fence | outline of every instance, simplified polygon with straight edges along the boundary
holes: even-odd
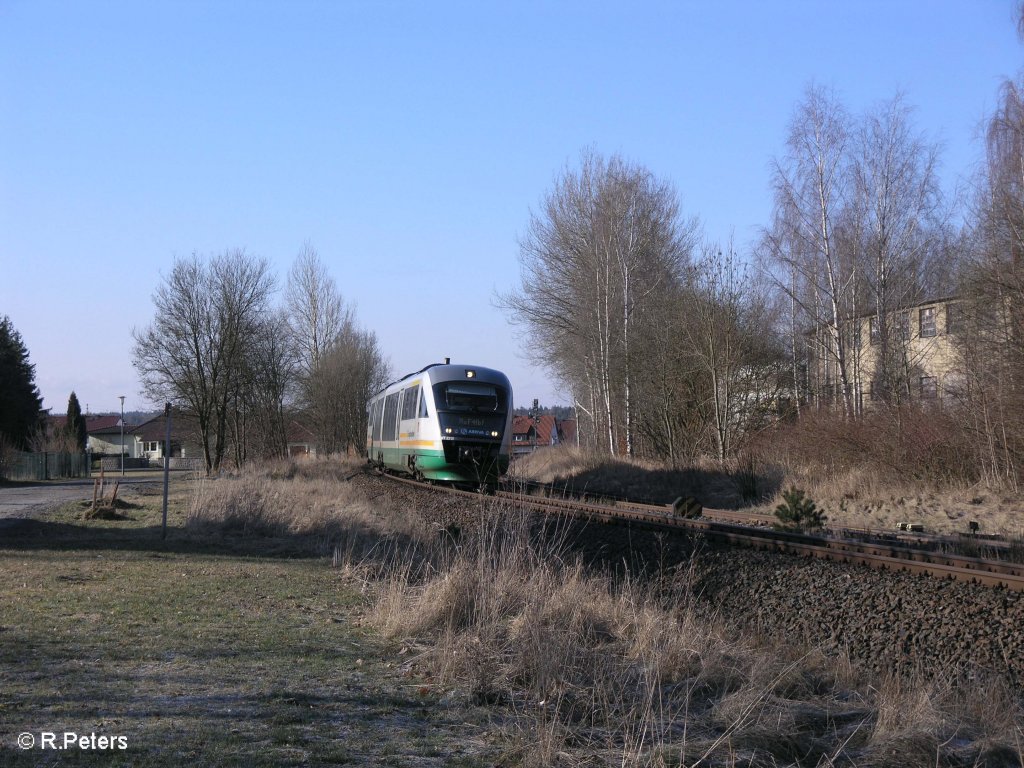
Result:
[[[0,465],[0,478],[11,480],[43,480],[59,478],[88,477],[90,473],[89,456],[85,453],[27,453],[14,451],[4,458]]]
[[[138,469],[149,468],[151,464],[149,459],[145,457],[135,458],[129,457],[109,456],[105,456],[100,459],[99,465],[101,469],[107,472],[118,471],[122,469]]]

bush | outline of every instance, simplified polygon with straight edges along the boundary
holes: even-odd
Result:
[[[775,514],[779,521],[774,527],[779,530],[798,531],[821,529],[827,519],[822,510],[818,509],[816,503],[804,494],[803,490],[793,487],[783,493],[784,502],[776,507]]]

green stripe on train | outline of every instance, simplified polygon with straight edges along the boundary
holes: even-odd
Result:
[[[374,451],[373,460],[382,455],[384,465],[392,469],[405,472],[409,471],[408,456],[414,456],[416,469],[427,479],[451,482],[463,482],[474,483],[480,481],[493,481],[507,470],[509,463],[509,455],[500,453],[496,463],[487,468],[486,473],[482,476],[470,465],[462,465],[448,462],[445,458],[443,450],[408,448],[379,448]]]

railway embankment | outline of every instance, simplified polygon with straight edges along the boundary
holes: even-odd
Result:
[[[832,654],[847,653],[859,666],[881,674],[891,670],[934,675],[985,670],[1009,677],[1013,682],[1024,680],[1024,601],[1022,593],[912,574],[787,555],[758,552],[714,550],[701,555],[699,588],[704,601],[729,619],[762,633],[812,645]]]
[[[897,570],[875,570],[865,566],[782,553],[712,545],[698,538],[621,525],[607,525],[562,519],[550,523],[551,532],[564,542],[570,556],[579,555],[591,566],[602,571],[647,572],[654,584],[686,580],[700,610],[745,630],[798,647],[817,648],[829,655],[848,657],[855,666],[874,674],[922,675],[929,678],[994,674],[1019,687],[1024,681],[1024,593],[967,582],[946,580]],[[465,505],[438,491],[430,507],[441,525],[471,523],[472,516],[464,518]]]
[[[732,624],[770,638],[821,649],[830,655],[847,655],[856,666],[875,673],[920,673],[927,677],[992,673],[1009,679],[1015,686],[1024,682],[1024,593],[891,570],[875,570],[864,566],[788,554],[712,546],[644,530],[579,524],[566,539],[592,564],[612,570],[626,566],[690,581],[690,590],[703,610]]]

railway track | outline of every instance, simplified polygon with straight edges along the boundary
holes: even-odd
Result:
[[[782,532],[767,528],[704,518],[685,517],[679,512],[686,504],[656,505],[618,500],[607,502],[530,495],[521,490],[497,490],[496,496],[538,511],[604,524],[641,526],[650,529],[702,535],[707,540],[721,544],[821,558],[879,569],[901,570],[931,577],[964,581],[1024,592],[1024,565],[1002,561],[948,554],[904,545],[866,542],[861,540]],[[385,475],[392,481],[430,490],[476,498],[479,494],[446,486],[432,485],[393,475]]]

